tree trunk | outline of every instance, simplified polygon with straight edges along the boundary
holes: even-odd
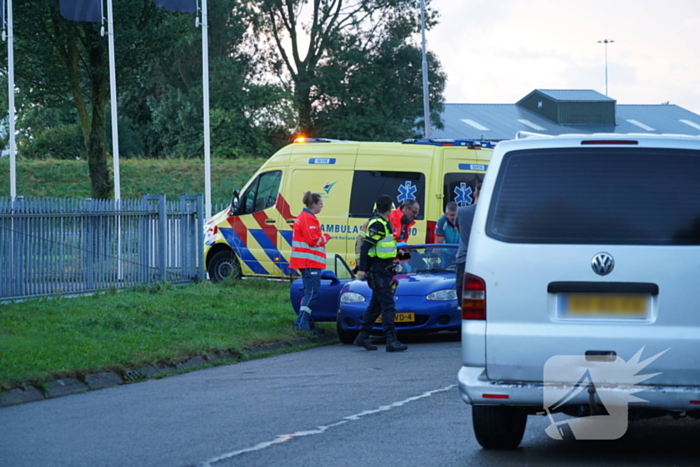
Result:
[[[311,88],[310,80],[303,76],[297,75],[295,82],[295,89],[294,89],[298,118],[299,132],[306,137],[316,137],[312,116]]]
[[[96,28],[86,27],[86,32],[89,66],[91,70],[90,78],[92,113],[92,119],[87,147],[89,171],[91,183],[91,196],[95,199],[107,199],[112,198],[113,186],[107,166],[105,123],[105,114],[109,85],[109,64],[107,58],[108,51],[106,42],[99,34]]]

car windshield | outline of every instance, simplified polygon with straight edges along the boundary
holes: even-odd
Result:
[[[407,248],[399,249],[399,273],[454,272],[456,268],[455,259],[457,251],[457,245],[447,244],[435,244],[433,245],[410,246]]]

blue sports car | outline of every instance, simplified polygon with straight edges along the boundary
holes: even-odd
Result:
[[[408,246],[405,250],[408,254],[398,264],[398,272],[395,278],[399,282],[395,292],[396,308],[396,327],[400,334],[404,332],[414,332],[459,331],[461,327],[461,314],[457,304],[455,285],[455,274],[456,266],[454,261],[458,245],[451,244],[425,244]],[[349,269],[338,268],[336,263],[336,271],[324,271],[320,296],[314,308],[313,319],[317,321],[336,321],[337,331],[341,342],[351,344],[359,332],[362,318],[371,298],[371,290],[366,282],[357,280],[348,275]],[[301,279],[292,283],[291,294],[292,302],[297,313],[302,294]],[[382,330],[380,317],[374,327],[374,333],[381,334]],[[341,259],[341,266],[347,267]]]

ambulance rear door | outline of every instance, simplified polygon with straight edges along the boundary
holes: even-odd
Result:
[[[442,183],[443,197],[442,213],[449,201],[455,201],[459,207],[474,204],[474,192],[477,182],[482,182],[492,150],[488,149],[470,149],[458,147],[449,147],[444,149],[443,162],[443,179]],[[485,153],[483,158],[481,152]]]
[[[428,185],[428,178],[433,171],[434,147],[425,145],[385,143],[369,143],[360,147],[356,164],[350,206],[350,226],[354,232],[372,215],[376,199],[381,195],[388,195],[392,197],[396,207],[405,199],[414,199],[420,204],[420,210],[410,234],[409,243],[413,244],[424,243],[426,228],[426,203],[430,194],[426,192]],[[348,247],[354,251],[354,236]]]
[[[323,231],[330,234],[332,238],[326,247],[328,269],[334,270],[335,255],[339,255],[345,259],[347,255],[347,240],[349,236],[355,237],[348,232],[348,216],[350,193],[357,150],[357,143],[336,142],[326,143],[317,143],[300,144],[294,147],[290,163],[290,181],[285,186],[284,195],[290,210],[285,216],[286,229],[279,231],[283,241],[291,250],[292,236],[292,225],[295,218],[304,207],[302,200],[304,192],[308,191],[321,194],[325,206],[317,216]]]

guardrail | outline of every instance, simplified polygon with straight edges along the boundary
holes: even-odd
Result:
[[[0,197],[0,299],[7,300],[31,297],[85,293],[158,281],[177,283],[185,283],[204,279],[203,256],[203,205],[201,195],[182,195],[180,201],[166,201],[165,195],[145,195],[139,200],[110,200],[38,198],[16,198]]]

